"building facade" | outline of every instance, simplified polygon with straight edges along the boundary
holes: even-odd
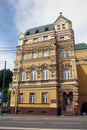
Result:
[[[60,12],[60,15],[56,21],[52,24],[42,26],[34,28],[27,30],[24,34],[20,34],[19,36],[16,57],[14,64],[13,81],[9,89],[11,92],[11,96],[10,103],[11,113],[37,114],[42,115],[40,114],[56,115],[65,114],[65,115],[69,114],[73,115],[77,113],[78,115],[79,113],[80,100],[79,91],[79,82],[82,83],[82,80],[79,72],[81,68],[77,66],[77,61],[81,60],[80,59],[80,55],[82,58],[84,54],[84,51],[80,54],[82,44],[80,44],[80,48],[78,47],[79,45],[75,46],[74,32],[72,28],[72,22],[66,18]],[[85,50],[86,55],[87,55],[86,48],[84,48]],[[83,100],[83,98],[81,102],[82,104]],[[80,77],[79,79],[77,78]]]

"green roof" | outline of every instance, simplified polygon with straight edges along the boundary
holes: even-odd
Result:
[[[28,36],[26,35],[30,35],[44,32],[54,30],[54,26],[55,22],[59,20],[61,18],[62,18],[70,22],[72,22],[66,18],[62,15],[62,12],[60,12],[60,15],[57,19],[53,24],[50,24],[46,25],[33,28],[27,30],[24,34],[24,35]]]
[[[50,24],[46,25],[38,27],[32,28],[27,30],[24,35],[30,35],[39,33],[49,31],[54,30],[54,25],[53,24]]]
[[[75,50],[82,50],[87,49],[87,44],[85,43],[78,43],[80,44],[75,44]]]

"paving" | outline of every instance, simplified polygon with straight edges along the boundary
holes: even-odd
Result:
[[[40,115],[32,115],[18,114],[4,114],[1,116],[0,114],[0,121],[1,119],[5,119],[10,120],[8,119],[17,120],[77,120],[80,121],[78,120],[83,121],[87,121],[87,115],[83,116],[54,116]]]

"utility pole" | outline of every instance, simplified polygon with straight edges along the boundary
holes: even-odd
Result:
[[[5,77],[6,65],[6,60],[4,66],[4,67],[3,80],[3,85],[2,90],[2,94],[1,107],[1,117],[3,114],[3,104],[4,92],[5,81]]]

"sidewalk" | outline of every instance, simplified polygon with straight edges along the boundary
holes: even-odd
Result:
[[[36,121],[41,120],[74,120],[87,121],[87,115],[85,116],[54,116],[40,115],[32,115],[18,114],[4,114],[1,116],[0,114],[0,120],[4,119],[9,120],[9,119],[16,120],[36,120],[34,121],[38,120]]]

